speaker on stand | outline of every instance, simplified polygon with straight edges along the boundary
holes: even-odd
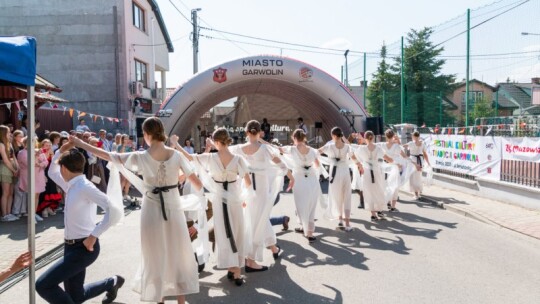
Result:
[[[383,135],[384,133],[384,124],[382,118],[383,117],[367,117],[366,120],[366,129],[371,131],[376,135]]]
[[[323,125],[323,123],[321,122],[315,122],[316,136],[316,147],[319,148],[319,130],[322,129]]]

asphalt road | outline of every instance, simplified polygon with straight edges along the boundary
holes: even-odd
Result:
[[[278,261],[274,262],[269,251],[266,252],[265,264],[271,266],[268,272],[247,275],[245,284],[239,288],[225,278],[226,271],[216,269],[213,261],[200,276],[200,294],[188,296],[188,303],[513,303],[540,303],[540,241],[504,229],[498,228],[422,203],[408,201],[404,196],[404,201],[397,206],[401,212],[389,215],[389,221],[370,223],[368,211],[357,209],[354,202],[352,226],[356,229],[349,233],[336,230],[336,222],[324,220],[319,214],[316,229],[317,242],[310,246],[301,235],[292,232],[296,224],[292,220],[289,232],[281,232],[281,227],[275,227],[283,254]],[[115,274],[120,274],[127,278],[126,284],[120,291],[116,303],[139,303],[139,297],[131,288],[132,278],[136,272],[140,256],[139,239],[140,212],[136,211],[127,216],[124,223],[109,230],[101,238],[101,257],[87,270],[87,282]],[[24,280],[0,296],[0,303],[28,303],[28,280]],[[273,214],[295,215],[292,194],[285,194],[274,208]],[[87,303],[101,303],[100,297]],[[36,303],[46,303],[40,299]]]

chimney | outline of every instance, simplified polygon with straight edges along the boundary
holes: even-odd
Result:
[[[537,84],[540,85],[540,77],[535,77],[531,79],[531,81],[533,84]]]

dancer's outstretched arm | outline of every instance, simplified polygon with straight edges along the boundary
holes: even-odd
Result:
[[[111,157],[110,153],[104,150],[97,147],[91,145],[74,136],[70,136],[69,138],[69,142],[71,143],[76,147],[81,148],[89,152],[98,157],[107,161],[111,161]]]

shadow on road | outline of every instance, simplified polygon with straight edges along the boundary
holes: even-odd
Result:
[[[289,276],[286,266],[281,264],[278,259],[275,264],[265,273],[246,274],[246,280],[243,286],[238,287],[226,278],[226,271],[222,271],[224,276],[216,283],[201,282],[199,294],[196,294],[187,296],[187,301],[191,303],[343,303],[342,293],[334,287],[322,284],[320,288],[331,290],[334,295],[332,299],[309,292],[299,285]]]

